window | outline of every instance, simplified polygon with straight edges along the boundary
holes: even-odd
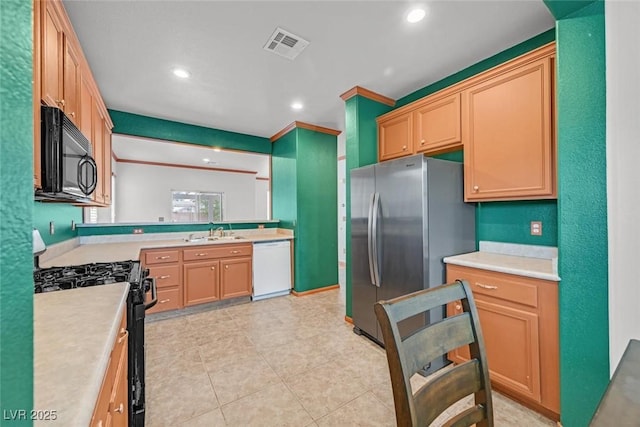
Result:
[[[215,222],[223,220],[223,193],[182,191],[172,191],[172,213],[171,222]]]

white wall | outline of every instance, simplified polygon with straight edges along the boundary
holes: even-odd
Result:
[[[640,58],[637,46],[640,35],[640,2],[606,1],[605,5],[607,113],[607,186],[608,208],[609,268],[609,302],[610,368],[613,375],[630,338],[640,339],[640,203],[638,199],[640,184],[640,175],[637,170],[640,157]]]
[[[255,184],[256,188],[255,193],[255,218],[265,219],[269,219],[271,218],[269,210],[270,208],[268,201],[270,197],[269,188],[270,190],[270,181],[262,180],[256,180]]]
[[[337,180],[338,184],[338,257],[339,262],[346,262],[346,178],[346,159],[342,159],[338,160],[338,166],[337,170],[338,178]],[[342,132],[337,139],[338,144],[337,149],[338,158],[345,156],[346,148],[346,133]]]
[[[171,190],[181,191],[224,192],[223,204],[224,220],[246,220],[257,219],[255,202],[256,198],[256,183],[255,174],[234,173],[130,163],[118,162],[117,167],[116,210],[116,222],[156,222],[163,216],[166,223],[171,221]]]

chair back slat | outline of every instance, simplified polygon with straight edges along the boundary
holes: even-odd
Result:
[[[480,374],[480,363],[476,360],[471,360],[452,368],[449,372],[432,380],[432,382],[424,385],[413,395],[418,422],[422,425],[429,425],[446,409],[454,403],[463,398],[479,390],[482,386],[482,382]]]
[[[443,424],[442,423],[442,427],[464,427],[476,424],[479,424],[482,420],[486,419],[486,407],[483,405],[474,405],[474,406],[458,414]]]
[[[483,338],[477,311],[469,285],[464,280],[417,292],[390,300],[377,302],[374,307],[383,335],[391,378],[398,426],[427,426],[454,403],[469,395],[474,394],[475,406],[451,418],[443,425],[459,427],[476,424],[480,427],[493,427],[493,410],[489,377]],[[436,373],[414,394],[411,388],[410,377],[436,358],[464,345],[469,345],[471,359],[452,368],[446,367]],[[454,301],[460,301],[464,312],[423,327],[402,338],[397,322]]]
[[[465,298],[464,290],[460,287],[443,285],[437,288],[443,292],[434,293],[430,292],[432,289],[423,290],[388,301],[387,309],[390,317],[396,322],[399,322],[420,313],[445,305],[450,302]]]
[[[442,355],[462,346],[470,344],[475,340],[471,326],[471,321],[469,313],[463,313],[459,315],[445,319],[432,325],[427,326],[404,339],[403,344],[406,355],[406,370],[410,376],[421,370],[430,362]]]

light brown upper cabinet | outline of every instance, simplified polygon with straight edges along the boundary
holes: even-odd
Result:
[[[484,81],[462,92],[462,113],[465,173],[465,201],[535,199],[556,198],[555,173],[555,148],[553,131],[552,100],[552,57],[546,57],[524,65]]]
[[[415,153],[432,152],[447,149],[452,149],[461,148],[461,120],[460,97],[459,92],[452,95],[432,101],[428,97],[423,104],[418,105],[413,114],[413,118],[415,127]]]
[[[92,205],[103,206],[111,204],[111,129],[113,125],[73,28],[61,0],[34,0],[34,63],[34,185],[37,189],[41,185],[40,132],[40,105],[44,104],[62,109],[92,144],[92,154],[98,167],[97,188],[92,197]]]
[[[401,115],[395,115],[387,119],[380,119],[378,122],[379,148],[379,161],[387,160],[408,155],[413,153],[413,143],[412,138],[413,126],[412,113],[408,112]]]
[[[63,75],[64,69],[63,64],[64,36],[63,23],[55,3],[51,2],[46,2],[41,4],[42,14],[42,40],[41,47],[42,51],[41,74],[41,98],[44,103],[50,106],[63,108],[64,103],[63,96]]]

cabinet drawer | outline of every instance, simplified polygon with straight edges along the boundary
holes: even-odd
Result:
[[[158,301],[156,305],[150,309],[146,311],[146,314],[151,314],[164,311],[178,309],[182,307],[181,302],[180,289],[176,287],[177,288],[170,288],[158,289],[157,293]],[[150,291],[147,295],[147,301],[151,299]]]
[[[175,249],[170,250],[152,251],[144,251],[144,264],[147,265],[159,264],[168,263],[179,262],[179,250]]]
[[[149,267],[149,275],[156,278],[156,284],[157,288],[163,288],[180,285],[180,265],[160,265],[160,266]]]
[[[252,245],[216,245],[214,246],[203,246],[199,248],[191,249],[185,249],[183,252],[183,257],[184,261],[190,261],[229,257],[252,256]]]
[[[483,295],[508,301],[536,308],[538,307],[538,288],[535,283],[528,282],[532,279],[519,276],[470,268],[449,265],[448,268],[448,281],[457,279],[468,280],[474,294]]]

